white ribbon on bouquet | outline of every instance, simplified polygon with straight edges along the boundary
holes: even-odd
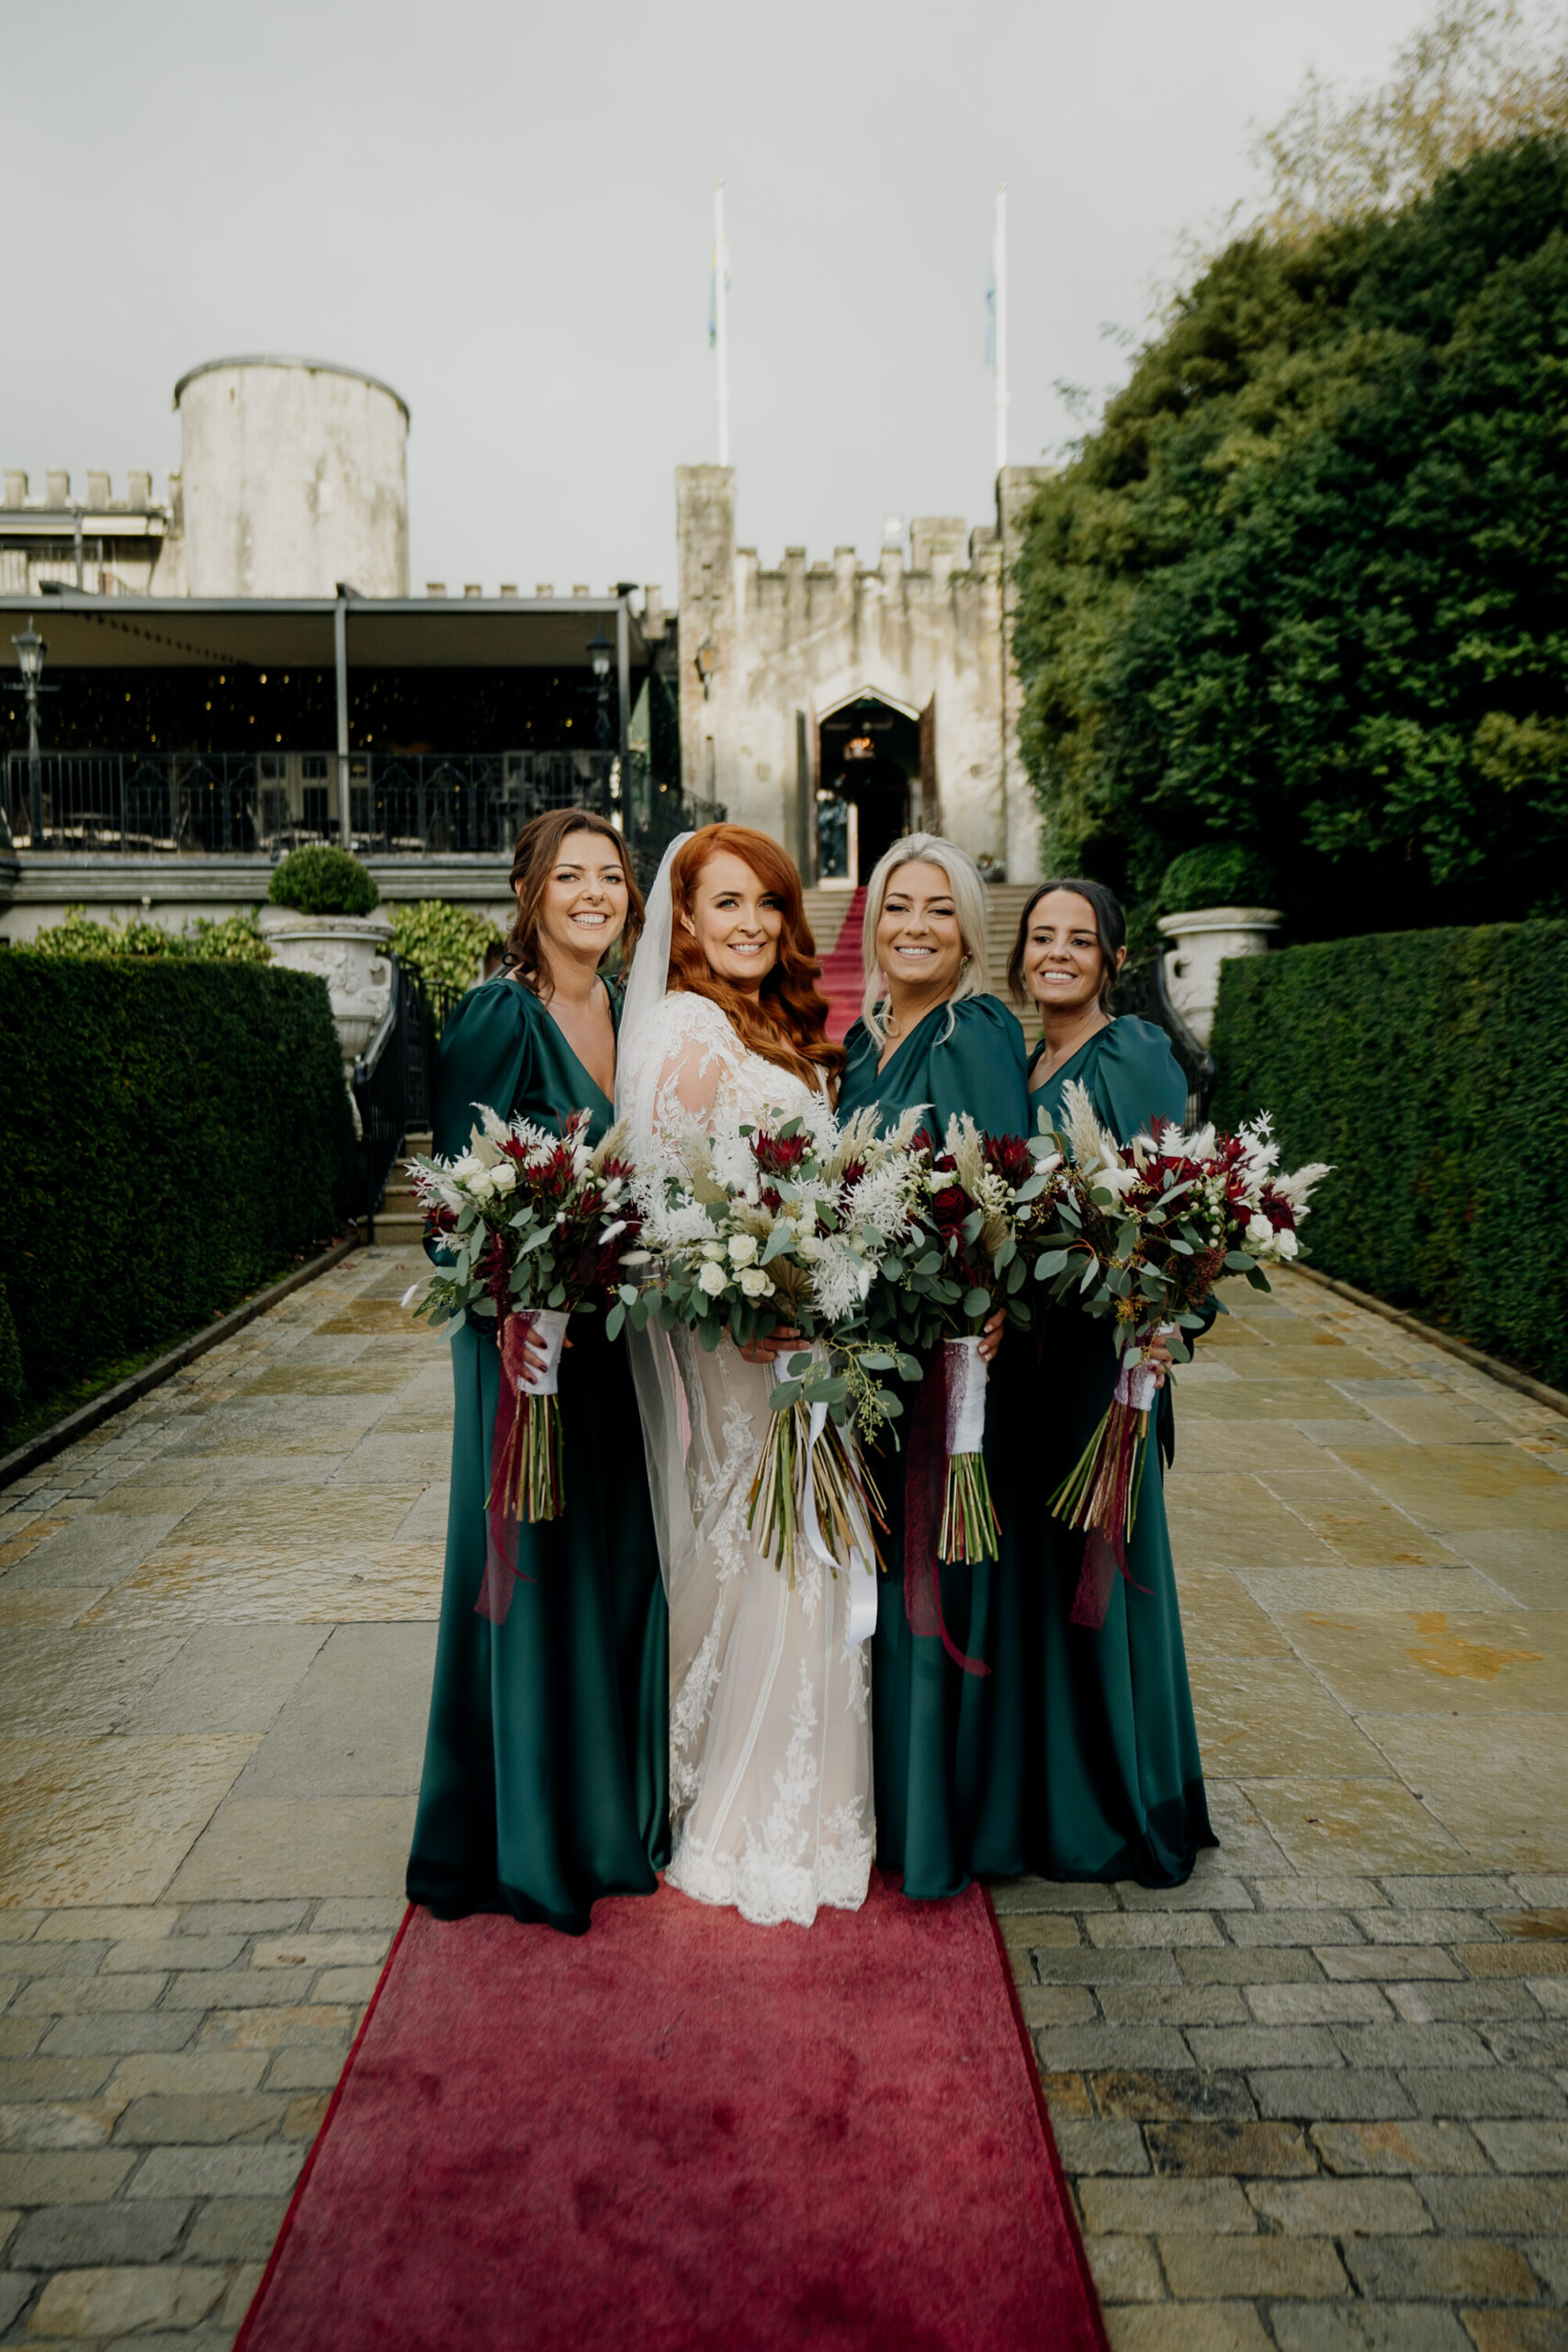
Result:
[[[1145,1413],[1152,1408],[1159,1388],[1156,1371],[1141,1349],[1136,1354],[1129,1353],[1123,1360],[1114,1392],[1114,1401],[1131,1406],[1136,1411]],[[1173,1323],[1164,1322],[1156,1327],[1154,1338],[1166,1338],[1177,1329]]]

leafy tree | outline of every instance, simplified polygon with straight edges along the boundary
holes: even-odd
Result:
[[[1303,239],[1253,234],[1227,248],[1183,299],[1071,466],[1037,497],[1020,561],[1017,655],[1025,687],[1023,736],[1054,860],[1101,873],[1149,905],[1172,859],[1207,843],[1236,843],[1274,871],[1299,936],[1554,910],[1568,866],[1568,142],[1540,137],[1474,158],[1400,214],[1353,220]]]
[[[1515,144],[1529,137],[1568,134],[1568,52],[1560,12],[1553,6],[1523,7],[1516,0],[1450,0],[1398,51],[1390,79],[1381,90],[1343,96],[1314,71],[1285,116],[1258,140],[1254,152],[1268,172],[1269,188],[1259,224],[1276,236],[1308,236],[1344,220],[1398,209],[1431,192],[1440,178],[1481,153]]]

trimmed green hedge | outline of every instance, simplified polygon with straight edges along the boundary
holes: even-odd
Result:
[[[1317,1158],[1334,1162],[1303,1232],[1307,1253],[1320,1270],[1416,1313],[1558,1386],[1568,1386],[1568,1264],[1556,1194],[1568,1115],[1568,922],[1551,922],[1363,936],[1224,963],[1213,1044],[1219,1069],[1214,1114],[1225,1125],[1265,1107],[1274,1113],[1287,1166]]]
[[[354,1202],[355,1154],[340,1048],[322,981],[274,967],[182,960],[72,960],[0,954],[0,1024],[5,1067],[0,1091],[0,1257],[26,1390],[0,1403],[0,1420],[13,1421],[96,1370],[203,1325],[336,1230]]]

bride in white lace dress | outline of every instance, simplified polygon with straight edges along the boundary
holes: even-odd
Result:
[[[775,1374],[766,1346],[741,1352],[728,1338],[709,1353],[687,1332],[653,1330],[632,1342],[671,1609],[672,1884],[697,1900],[732,1906],[756,1924],[810,1923],[819,1905],[856,1909],[865,1898],[874,1851],[867,1644],[847,1645],[848,1580],[816,1564],[797,1565],[795,1586],[752,1545],[745,1520]],[[622,1023],[617,1108],[632,1121],[634,1154],[643,1162],[664,1160],[693,1125],[710,1135],[822,1104],[839,1057],[820,1030],[823,1005],[796,944],[806,927],[797,875],[776,843],[749,829],[722,824],[688,836],[667,855],[652,894]]]

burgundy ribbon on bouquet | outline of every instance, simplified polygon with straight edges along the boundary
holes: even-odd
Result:
[[[517,1514],[517,1487],[528,1398],[520,1386],[527,1369],[525,1345],[536,1324],[533,1313],[525,1310],[504,1314],[498,1333],[501,1364],[501,1383],[492,1439],[490,1489],[487,1498],[486,1569],[474,1611],[497,1624],[505,1623],[517,1580],[534,1582],[518,1567],[519,1520]]]
[[[964,1671],[983,1678],[992,1670],[983,1660],[969,1657],[957,1646],[947,1627],[942,1611],[937,1542],[947,1463],[948,1376],[946,1347],[939,1340],[931,1362],[920,1384],[911,1415],[907,1451],[904,1575],[905,1610],[911,1632],[919,1636],[940,1636],[948,1656]]]
[[[1108,1536],[1100,1526],[1091,1524],[1087,1532],[1080,1573],[1069,1621],[1072,1624],[1097,1631],[1103,1629],[1117,1574],[1139,1593],[1149,1590],[1132,1577],[1127,1563],[1124,1532],[1129,1498],[1140,1444],[1146,1442],[1146,1415],[1120,1401],[1113,1401],[1110,1413],[1115,1418],[1109,1436],[1115,1448],[1112,1494],[1110,1509],[1114,1532]]]

